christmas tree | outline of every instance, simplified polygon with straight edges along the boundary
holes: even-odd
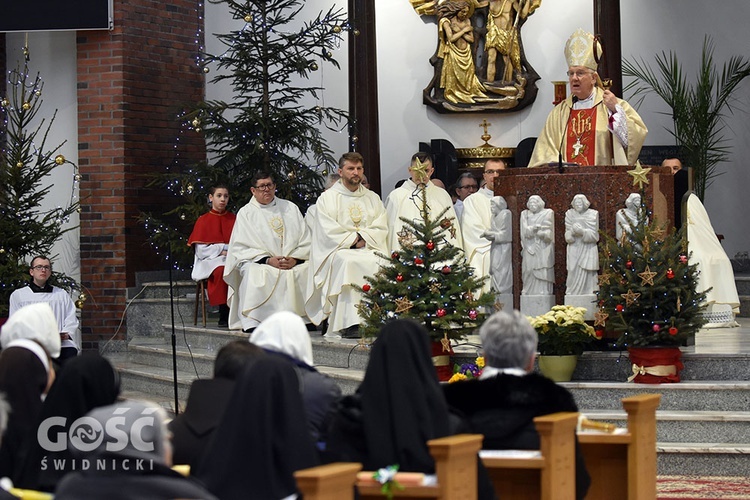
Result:
[[[434,218],[430,217],[424,184],[420,184],[421,222],[400,218],[406,224],[399,234],[400,251],[395,251],[389,256],[378,254],[387,261],[373,277],[366,277],[367,282],[361,285],[364,296],[358,310],[363,320],[361,330],[365,336],[375,336],[387,320],[397,318],[411,318],[424,325],[433,340],[460,339],[475,330],[486,318],[486,309],[494,304],[493,294],[477,295],[487,277],[474,277],[474,269],[467,264],[462,250],[447,243],[444,233],[458,231],[455,220],[444,218],[447,208]]]
[[[29,75],[28,56],[24,63],[8,73],[8,94],[0,99],[0,133],[4,141],[0,150],[0,235],[0,317],[7,317],[9,299],[11,292],[29,283],[29,262],[35,255],[49,255],[53,246],[72,226],[65,226],[71,215],[79,208],[73,191],[69,204],[46,210],[42,208],[42,203],[51,190],[53,185],[42,185],[54,169],[65,164],[74,165],[59,152],[64,142],[49,150],[47,146],[47,139],[55,119],[56,111],[49,121],[37,118],[42,102],[43,82],[39,74],[35,76]],[[54,272],[50,279],[50,283],[68,290],[78,287],[73,279],[59,272]]]
[[[233,96],[230,101],[205,101],[179,115],[186,133],[200,133],[205,138],[211,163],[182,166],[178,158],[170,171],[155,175],[151,185],[164,187],[175,196],[177,207],[157,218],[149,214],[141,214],[151,242],[161,254],[169,245],[177,268],[188,267],[192,262],[192,253],[185,244],[195,219],[207,210],[206,199],[208,189],[218,182],[227,184],[232,197],[230,209],[242,206],[250,199],[250,179],[257,170],[266,170],[274,175],[278,196],[296,203],[304,213],[322,191],[323,177],[335,164],[335,159],[322,134],[324,128],[339,130],[346,121],[346,112],[325,105],[321,99],[322,88],[306,84],[312,74],[319,70],[319,65],[328,63],[340,68],[333,55],[349,26],[341,10],[333,7],[295,29],[291,28],[304,4],[298,0],[222,0],[213,3],[226,5],[232,17],[245,23],[233,32],[216,35],[226,50],[220,54],[202,54],[200,63],[207,74],[213,66],[219,73],[210,80],[211,84],[231,83]]]
[[[678,232],[671,228],[667,230],[658,221],[648,224],[649,214],[644,203],[645,193],[641,190],[641,208],[636,221],[629,223],[619,241],[606,234],[600,252],[602,272],[599,278],[599,308],[595,315],[595,327],[600,337],[604,329],[620,333],[616,344],[621,347],[666,346],[679,346],[704,324],[705,292],[696,293],[697,277],[697,266],[688,264],[688,255],[684,227]]]

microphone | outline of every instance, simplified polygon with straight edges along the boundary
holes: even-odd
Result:
[[[570,115],[572,112],[572,108],[570,109],[568,118],[566,121],[559,149],[559,158],[558,165],[559,173],[564,173],[563,154],[563,149],[566,137],[568,125],[570,119]],[[573,94],[572,99],[572,104],[574,105],[578,102],[579,98]]]

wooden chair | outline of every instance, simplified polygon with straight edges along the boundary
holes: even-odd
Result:
[[[206,318],[207,314],[206,301],[207,298],[206,293],[207,279],[203,279],[196,282],[196,294],[194,314],[194,325],[197,325],[198,312],[199,308],[199,302],[202,313],[202,324],[205,329],[206,325]]]
[[[534,418],[534,422],[540,437],[541,456],[529,458],[525,457],[505,456],[484,456],[482,460],[493,484],[498,497],[525,500],[575,500],[575,431],[579,414],[572,412],[562,412]]]
[[[474,500],[477,496],[477,456],[483,437],[479,435],[462,434],[433,440],[427,442],[436,465],[437,484],[430,486],[407,486],[402,490],[394,491],[394,498],[428,498],[444,500]],[[357,480],[356,476],[362,464],[335,463],[295,472],[298,487],[305,500],[349,500],[353,499],[355,485],[359,493],[359,499],[384,498],[380,485],[370,480]],[[367,472],[366,476],[371,477],[375,472]]]
[[[578,434],[578,439],[592,482],[586,498],[593,500],[599,499],[616,500],[655,500],[657,492],[656,413],[661,398],[661,394],[643,394],[622,399],[622,404],[627,414],[627,433],[615,434],[582,432]]]

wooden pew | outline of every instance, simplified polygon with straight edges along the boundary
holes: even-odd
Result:
[[[661,399],[661,394],[644,394],[621,399],[627,415],[627,432],[623,434],[592,433],[582,432],[577,435],[592,482],[586,500],[596,500],[600,499],[613,500],[655,500],[657,492],[656,485],[657,468],[656,447],[656,411]]]
[[[483,436],[463,434],[428,441],[428,445],[436,465],[437,484],[430,486],[407,486],[402,490],[394,490],[394,498],[429,498],[443,500],[475,500],[477,496],[477,454],[481,446]],[[295,477],[300,492],[306,500],[352,500],[355,485],[361,499],[383,498],[380,485],[370,480],[357,480],[356,476],[362,464],[340,463],[333,463],[296,472]]]
[[[495,488],[498,497],[525,500],[575,500],[575,432],[579,413],[562,412],[534,418],[534,422],[540,436],[541,456],[533,458],[493,457],[483,457],[482,459]]]

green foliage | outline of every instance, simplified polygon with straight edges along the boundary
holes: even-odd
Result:
[[[602,276],[598,293],[600,312],[609,315],[606,320],[606,328],[620,334],[616,344],[621,347],[664,346],[679,346],[689,336],[694,334],[706,321],[704,317],[706,292],[696,292],[697,278],[697,264],[689,264],[684,235],[685,225],[678,233],[672,228],[668,231],[659,226],[657,221],[647,225],[648,212],[643,204],[637,222],[630,224],[630,234],[626,233],[620,242],[602,232],[604,243],[601,247]],[[645,194],[641,192],[641,198],[645,200]]]
[[[250,200],[251,177],[259,170],[271,171],[277,186],[276,195],[297,204],[303,213],[322,191],[325,174],[335,167],[336,159],[322,136],[323,129],[338,130],[346,124],[347,116],[343,110],[325,106],[319,99],[322,88],[307,84],[319,68],[318,63],[339,66],[333,55],[348,25],[342,10],[332,7],[296,29],[291,27],[304,4],[299,0],[210,0],[214,3],[227,5],[232,18],[246,22],[240,29],[216,35],[226,49],[222,54],[203,54],[204,68],[218,71],[209,84],[230,83],[234,92],[230,101],[205,101],[189,107],[180,116],[185,134],[199,133],[205,138],[211,163],[183,166],[178,163],[169,171],[152,175],[150,186],[163,187],[175,196],[177,207],[162,215],[142,214],[141,218],[158,253],[164,254],[169,243],[172,248],[172,256],[178,268],[188,268],[192,262],[191,251],[186,245],[187,235],[198,216],[207,211],[206,201],[209,187],[219,181],[228,185],[231,198],[230,210],[235,211]]]
[[[54,123],[56,111],[48,122],[43,118],[33,125],[42,103],[43,82],[38,73],[36,77],[29,75],[28,61],[9,72],[8,95],[0,100],[0,133],[4,139],[0,153],[0,249],[0,317],[7,316],[10,293],[29,282],[29,260],[37,255],[48,255],[54,245],[64,233],[76,227],[63,227],[78,208],[78,203],[72,201],[66,206],[45,210],[41,208],[42,202],[52,189],[52,185],[43,185],[50,173],[58,166],[70,162],[58,153],[65,142],[47,150],[47,137]],[[61,273],[54,273],[49,281],[68,290],[79,287],[73,279]]]
[[[711,184],[714,178],[722,174],[718,168],[730,159],[730,147],[723,135],[725,111],[731,111],[734,92],[743,80],[750,75],[750,62],[741,56],[733,56],[718,70],[713,59],[713,45],[710,37],[706,36],[703,43],[700,67],[694,84],[690,85],[675,52],[656,54],[656,71],[641,59],[634,61],[623,60],[623,75],[636,78],[623,89],[641,97],[635,104],[639,105],[648,93],[655,93],[671,108],[672,129],[668,129],[680,148],[683,164],[694,168],[694,190],[700,199],[704,200],[706,190]]]
[[[358,310],[364,322],[359,326],[365,336],[376,336],[385,321],[396,318],[411,318],[424,325],[433,340],[438,341],[446,334],[449,339],[460,339],[480,326],[486,317],[485,310],[494,305],[494,295],[484,294],[476,298],[487,277],[474,277],[474,269],[468,265],[462,250],[449,244],[444,236],[445,232],[458,230],[455,220],[444,218],[445,209],[433,219],[427,212],[423,192],[422,222],[400,218],[406,225],[400,235],[400,250],[389,256],[378,254],[388,263],[382,264],[375,276],[366,276],[367,284],[353,284],[363,287],[364,297]]]
[[[566,305],[556,305],[547,313],[529,319],[538,334],[538,350],[541,355],[552,355],[556,356],[571,355],[579,355],[583,353],[585,347],[589,345],[596,337],[594,328],[586,323],[584,317],[586,310],[585,308]]]

